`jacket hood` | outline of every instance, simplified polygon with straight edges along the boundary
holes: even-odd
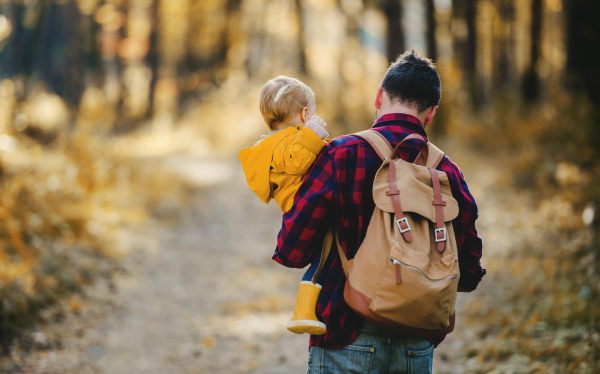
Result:
[[[248,185],[263,202],[268,203],[272,197],[272,190],[269,178],[270,174],[270,170],[273,154],[275,149],[281,141],[289,135],[298,130],[294,127],[290,127],[286,129],[272,134],[261,140],[260,142],[249,148],[243,148],[239,153],[238,157],[242,165]]]

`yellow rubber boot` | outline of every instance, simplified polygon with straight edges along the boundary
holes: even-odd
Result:
[[[292,332],[298,334],[309,333],[307,334],[321,335],[325,333],[326,329],[326,325],[318,320],[316,316],[316,305],[322,286],[318,284],[314,284],[309,281],[302,281],[300,285],[295,308],[292,318],[289,321],[287,325],[287,329]]]

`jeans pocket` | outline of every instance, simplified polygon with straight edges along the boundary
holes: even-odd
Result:
[[[430,343],[431,345],[430,347],[425,349],[419,350],[408,350],[407,354],[408,362],[408,374],[432,374],[433,357],[434,345]]]
[[[375,351],[375,347],[366,346],[351,345],[337,349],[322,349],[321,356],[320,369],[319,374],[336,374],[340,373],[357,374],[367,374],[371,372]]]

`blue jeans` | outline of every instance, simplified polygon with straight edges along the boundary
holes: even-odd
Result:
[[[309,357],[307,374],[349,374],[353,373],[360,374],[390,374],[394,373],[403,374],[431,374],[432,370],[434,346],[429,341],[415,337],[395,337],[390,333],[366,321],[365,322],[356,340],[350,345],[337,349],[329,349],[317,347],[311,347]]]

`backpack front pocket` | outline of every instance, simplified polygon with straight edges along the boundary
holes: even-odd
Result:
[[[454,311],[454,307],[459,276],[455,273],[438,279],[430,279],[425,272],[415,266],[405,263],[394,258],[390,258],[386,272],[374,298],[370,305],[370,311],[399,324],[430,330],[445,329],[449,324],[449,317]]]

